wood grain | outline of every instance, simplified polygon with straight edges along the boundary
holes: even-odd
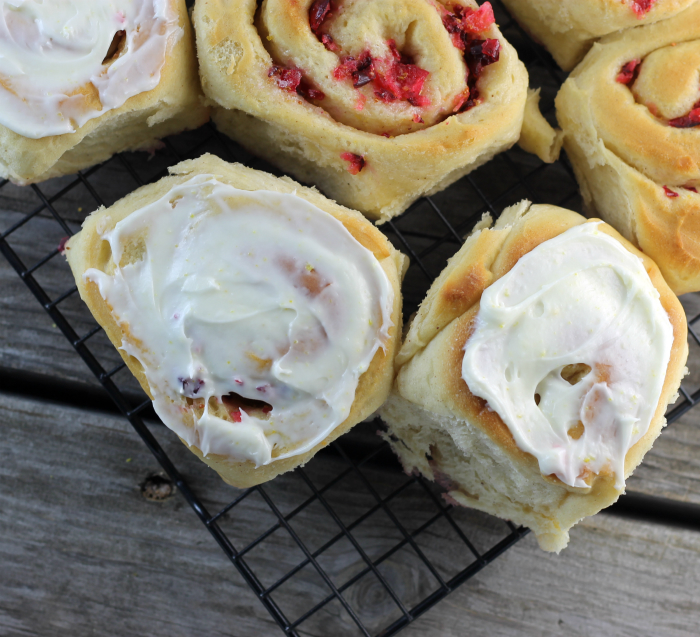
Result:
[[[138,485],[159,468],[136,435],[122,419],[0,393],[0,482],[0,551],[3,567],[0,589],[0,634],[9,636],[100,635],[104,636],[277,635],[279,630],[179,494],[160,504],[143,499]],[[406,630],[405,635],[475,636],[558,635],[682,636],[694,634],[700,617],[698,605],[700,534],[599,515],[573,529],[571,546],[558,557],[540,552],[532,538],[525,539]],[[200,463],[161,426],[155,432],[195,489],[207,494],[206,506],[215,511],[238,493]],[[416,601],[437,586],[411,550],[403,550],[385,562],[380,571],[405,601]],[[246,559],[265,584],[270,584],[282,570],[298,563],[303,557],[286,532],[276,531],[263,546],[249,552]],[[378,630],[399,615],[395,605],[374,576],[367,576],[345,593],[371,629]],[[221,524],[239,549],[276,521],[261,497],[255,494]],[[447,577],[469,559],[445,524],[436,524],[420,537],[419,546],[435,561],[440,576]],[[308,566],[273,596],[291,619],[327,594],[327,587]],[[326,494],[347,525],[373,501],[359,479],[348,478]],[[384,513],[371,516],[353,534],[370,557],[377,557],[400,538]],[[359,634],[336,601],[302,626],[301,634],[322,637]],[[291,523],[312,551],[337,532],[318,502]],[[324,553],[320,561],[339,586],[366,565],[345,539]],[[396,499],[391,511],[414,528],[433,515],[434,505],[415,484]],[[297,474],[276,479],[264,490],[285,514],[309,497],[310,490]],[[482,551],[505,532],[500,520],[463,510],[456,517]],[[320,487],[344,468],[340,460],[324,456],[308,464],[309,478]],[[372,467],[366,473],[384,497],[407,478]]]

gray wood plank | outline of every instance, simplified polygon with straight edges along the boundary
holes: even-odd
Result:
[[[0,635],[17,636],[150,635],[276,635],[280,632],[179,494],[161,503],[144,500],[138,485],[159,468],[129,426],[120,418],[0,394],[0,483],[0,560]],[[574,528],[571,545],[559,557],[540,552],[532,538],[525,539],[406,630],[405,635],[601,635],[692,635],[700,619],[697,594],[700,583],[700,534],[599,515]],[[238,494],[188,453],[168,432],[157,426],[156,434],[212,511]],[[417,601],[435,588],[435,581],[408,550],[387,561],[381,573],[404,599]],[[301,555],[285,532],[276,531],[261,548],[251,550],[246,559],[267,585],[282,569],[300,562]],[[345,593],[371,628],[380,629],[388,617],[398,617],[393,601],[371,575]],[[221,523],[240,548],[276,521],[258,495]],[[469,558],[447,525],[436,524],[419,542],[444,577]],[[273,596],[292,618],[327,593],[317,575],[308,567]],[[372,558],[397,541],[393,525],[383,514],[372,516],[355,530],[355,537]],[[337,531],[317,502],[291,523],[312,551]],[[348,478],[326,494],[346,525],[366,508],[368,500],[361,484]],[[322,637],[358,634],[336,602],[302,626],[301,634]],[[311,492],[294,473],[271,482],[265,491],[285,514],[305,500]],[[345,539],[319,559],[339,584],[365,565]],[[503,533],[502,522],[475,512],[460,511],[456,517],[482,551]],[[435,510],[420,491],[408,490],[391,510],[412,529]],[[319,487],[343,469],[341,460],[327,455],[308,464],[308,474]],[[370,467],[366,473],[383,496],[399,485],[406,477]]]

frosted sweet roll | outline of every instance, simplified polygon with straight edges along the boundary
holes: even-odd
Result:
[[[74,164],[93,164],[98,153],[102,160],[114,151],[148,143],[157,135],[168,134],[201,123],[206,117],[206,111],[199,103],[191,33],[184,3],[175,0],[0,0],[0,174],[23,184],[74,170]],[[112,117],[120,118],[125,130],[110,140],[104,139],[100,129]],[[130,128],[140,126],[138,135]],[[164,126],[164,120],[177,119]]]
[[[392,354],[400,321],[399,277],[403,259],[367,221],[291,183],[208,157],[179,165],[174,176],[90,217],[81,233],[69,242],[68,257],[84,297],[98,318],[106,311],[112,319],[106,329],[149,392],[158,416],[193,450],[237,487],[255,484],[306,461],[314,452],[377,408],[387,395],[392,379]]]
[[[531,206],[526,202],[506,211],[494,228],[485,227],[473,234],[430,291],[412,324],[398,358],[399,373],[393,394],[381,412],[389,427],[389,438],[408,472],[415,468],[448,488],[450,501],[486,511],[531,527],[543,549],[558,551],[567,545],[570,526],[615,501],[624,490],[625,481],[664,426],[664,411],[678,389],[687,355],[686,326],[683,310],[651,260],[639,253],[609,226],[551,206]]]
[[[299,178],[319,185],[328,195],[375,218],[387,219],[401,212],[417,197],[443,188],[518,140],[526,98],[527,72],[497,28],[490,3],[480,6],[470,0],[303,0],[295,4],[282,0],[198,0],[194,12],[203,87],[208,97],[216,103],[215,120],[219,128],[251,150]]]
[[[572,70],[598,39],[615,32],[661,21],[675,16],[690,6],[697,4],[697,0],[503,0],[503,4],[524,28],[551,53],[558,64],[566,71]]]
[[[557,115],[565,137],[564,144],[579,181],[584,199],[592,213],[598,214],[655,261],[672,289],[678,294],[700,290],[700,175],[700,83],[697,78],[700,65],[700,4],[695,4],[674,18],[604,38],[589,54],[563,86],[557,98]]]

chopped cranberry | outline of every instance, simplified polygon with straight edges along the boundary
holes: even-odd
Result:
[[[492,6],[489,2],[485,2],[477,11],[469,8],[464,8],[464,14],[462,18],[462,23],[466,32],[473,34],[480,34],[495,23],[495,18]]]
[[[688,115],[673,119],[668,122],[671,127],[678,128],[691,128],[700,125],[700,107],[696,104],[695,106]]]
[[[500,55],[500,41],[496,39],[489,39],[485,40],[472,40],[469,44],[469,46],[465,52],[465,58],[469,68],[471,76],[473,76],[475,81],[480,77],[484,67],[499,61]]]
[[[230,416],[233,421],[233,422],[238,423],[242,422],[242,417],[240,408],[229,412]]]
[[[269,413],[272,411],[273,407],[270,405],[266,405],[262,408],[262,412],[265,414]]]
[[[340,49],[332,37],[328,34],[322,34],[321,41],[324,45],[326,49],[332,51],[336,51]]]
[[[664,193],[665,193],[667,197],[671,198],[675,198],[679,196],[679,193],[676,192],[672,190],[666,186],[663,186]]]
[[[696,193],[698,192],[696,188],[691,186],[684,186],[683,188],[692,192]]]
[[[315,100],[320,101],[325,98],[325,94],[321,91],[310,86],[309,84],[302,80],[300,84],[297,89],[297,93],[301,96],[308,100]]]
[[[367,99],[365,95],[361,93],[359,93],[359,94],[354,107],[356,111],[361,111],[364,109]]]
[[[185,378],[179,377],[178,379],[182,384],[182,391],[183,395],[189,398],[195,398],[201,388],[205,384],[205,380],[197,379]]]
[[[312,32],[318,36],[319,35],[319,31],[331,11],[330,0],[315,0],[311,6],[309,13],[309,22]]]
[[[390,134],[385,132],[384,132],[380,134],[382,135],[381,136],[388,138],[391,138]]]
[[[416,123],[424,124],[424,121],[420,115],[416,114],[414,114],[412,119]]]
[[[631,84],[636,77],[637,71],[640,64],[641,64],[641,60],[637,59],[636,60],[632,60],[626,63],[622,68],[616,79],[617,82],[627,85]]]
[[[58,252],[63,255],[65,254],[66,250],[66,244],[70,238],[70,237],[66,236],[61,239],[58,246]]]
[[[457,98],[453,110],[454,113],[458,113],[461,109],[464,104],[468,101],[470,95],[470,91],[467,87]]]
[[[632,8],[635,13],[640,20],[650,11],[654,4],[655,4],[656,0],[632,0]]]
[[[268,77],[274,77],[276,80],[279,87],[285,91],[292,92],[296,91],[300,84],[302,79],[302,74],[300,70],[296,69],[290,69],[278,66],[272,66],[268,72]]]
[[[349,165],[347,169],[352,175],[356,175],[363,170],[366,164],[365,158],[359,155],[348,152],[345,152],[340,155],[343,160],[349,162]]]

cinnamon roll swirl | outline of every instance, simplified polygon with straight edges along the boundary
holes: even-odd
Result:
[[[657,263],[668,283],[677,294],[700,290],[700,160],[700,82],[697,77],[700,66],[700,2],[671,19],[606,37],[592,50],[563,86],[556,100],[558,118],[565,135],[564,145],[578,178],[584,199],[591,211],[609,223]]]
[[[201,101],[191,29],[183,0],[0,0],[0,175],[22,185],[73,172],[104,160],[116,152],[140,147],[151,148],[159,137],[202,125],[209,115]]]
[[[650,258],[642,254],[608,225],[553,206],[533,206],[524,202],[505,211],[493,228],[486,222],[472,235],[431,288],[411,326],[397,359],[398,375],[392,395],[380,412],[389,427],[389,439],[407,471],[417,470],[446,487],[448,501],[489,512],[532,528],[542,549],[558,552],[568,544],[570,527],[614,502],[624,490],[625,480],[648,452],[665,423],[664,412],[677,393],[688,353],[686,320],[682,307]]]
[[[297,184],[207,156],[175,166],[170,177],[140,189],[108,209],[100,209],[88,218],[82,231],[67,243],[67,256],[83,298],[151,399],[157,413],[188,447],[233,486],[244,487],[258,484],[308,461],[321,448],[371,414],[384,402],[392,384],[394,355],[401,328],[400,282],[405,259],[368,220]]]
[[[479,6],[471,0],[304,0],[292,3],[281,0],[197,0],[194,15],[202,82],[206,95],[215,103],[214,120],[220,129],[252,151],[300,179],[318,185],[329,197],[383,221],[402,212],[419,196],[437,192],[518,140],[526,99],[527,75],[515,52],[497,29],[490,3]]]

